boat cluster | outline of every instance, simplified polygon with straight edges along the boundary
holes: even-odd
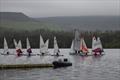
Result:
[[[18,42],[17,44],[17,42],[14,38],[13,40],[15,47],[15,52],[17,53],[11,53],[9,50],[8,45],[5,37],[4,40],[4,49],[2,53],[1,51],[1,55],[15,55],[19,57],[22,56],[29,56],[27,57],[34,56],[43,56],[47,55],[54,56],[64,56],[59,54],[60,52],[60,50],[59,50],[57,42],[56,37],[54,37],[54,54],[49,54],[48,47],[49,43],[49,39],[45,41],[47,42],[44,43],[44,41],[41,35],[40,36],[40,53],[36,54],[34,54],[36,53],[32,54],[33,52],[31,48],[30,43],[28,38],[26,38],[26,49],[27,47],[26,51],[22,51],[22,44],[20,39]]]
[[[95,55],[93,56],[101,55],[105,54],[102,52],[104,52],[100,38],[100,37],[93,36],[92,41],[92,51],[88,51],[90,50],[88,49],[83,36],[80,37],[80,34],[78,30],[75,30],[75,37],[72,42],[70,53],[71,55],[75,55],[86,56],[90,56]]]
[[[16,50],[15,48],[16,52],[15,54],[11,53],[10,52],[8,48],[7,42],[5,38],[4,39],[4,51],[0,54],[3,55],[17,55],[18,57],[23,56],[30,56],[28,57],[33,56],[43,56],[47,55],[54,56],[62,56],[64,55],[60,55],[60,51],[58,46],[56,37],[54,37],[54,51],[53,53],[55,54],[49,54],[48,48],[49,42],[49,38],[44,44],[44,41],[41,35],[40,36],[40,47],[39,45],[40,49],[40,53],[38,54],[31,54],[33,53],[31,48],[30,43],[28,38],[26,38],[26,46],[27,44],[26,49],[27,47],[26,52],[22,51],[22,47],[21,40],[19,40],[18,44],[15,39],[13,40]],[[102,44],[100,38],[101,37],[97,37],[96,39],[95,35],[92,39],[92,50],[90,53],[89,49],[88,49],[83,36],[81,37],[80,38],[80,34],[78,30],[75,30],[75,36],[72,42],[70,52],[69,51],[70,55],[76,55],[85,56],[98,55],[102,55],[104,51],[103,50]]]
[[[29,40],[30,39],[26,38],[26,46],[27,44],[26,49],[27,47],[26,51],[22,51],[22,47],[21,40],[18,41],[18,44],[15,39],[13,40],[15,47],[15,53],[11,53],[9,50],[8,45],[6,39],[5,37],[4,39],[4,49],[2,53],[0,53],[2,55],[15,55],[19,57],[24,56],[30,57],[33,56],[55,56],[60,57],[58,56],[63,56],[65,55],[60,55],[60,51],[58,46],[56,37],[54,37],[54,49],[53,53],[55,54],[50,54],[48,50],[49,40],[48,38],[44,44],[44,41],[41,35],[40,36],[40,43],[39,48],[40,46],[40,52],[36,54],[32,51]],[[92,39],[92,50],[90,53],[89,49],[88,49],[83,36],[81,37],[80,38],[80,34],[78,30],[75,31],[75,36],[72,42],[71,47],[69,54],[72,55],[88,56],[96,56],[100,55],[99,56],[103,55],[103,51],[104,52],[100,38],[101,37],[97,37],[96,39],[95,35]],[[59,59],[58,61],[53,61],[52,63],[55,68],[59,67],[63,67],[72,66],[72,63],[68,61],[68,59],[67,58],[63,60]]]

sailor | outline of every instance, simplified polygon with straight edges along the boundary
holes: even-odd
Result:
[[[6,54],[9,55],[9,54],[8,50]]]
[[[22,55],[22,53],[21,49],[17,49],[19,50],[16,50],[17,54],[18,57]]]
[[[46,54],[45,53],[41,53],[42,56]]]
[[[32,51],[30,47],[27,51],[28,52],[28,56],[31,56]]]
[[[85,52],[86,57],[88,54],[88,52]]]
[[[95,52],[94,55],[97,56],[97,52]]]
[[[58,53],[57,51],[56,56],[59,56],[60,50],[58,50]]]

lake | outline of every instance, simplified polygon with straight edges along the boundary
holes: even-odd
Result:
[[[120,49],[105,49],[105,55],[100,57],[95,57],[91,56],[85,57],[77,56],[73,56],[69,55],[69,49],[61,49],[61,54],[63,54],[65,55],[64,58],[68,58],[73,64],[71,67],[61,68],[54,69],[52,68],[45,68],[27,69],[20,69],[4,70],[0,70],[0,80],[120,80]],[[50,63],[55,60],[58,59],[57,57],[49,56],[39,57],[41,56],[33,56],[29,58],[25,56],[19,58],[13,55],[9,56],[6,56],[0,55],[0,64],[25,64],[30,63],[34,64],[43,63]],[[35,53],[39,53],[39,49],[33,49],[34,54]],[[51,49],[49,49],[49,51],[52,55],[53,54],[53,50]],[[16,50],[12,49],[9,51],[14,53],[15,51]],[[0,49],[0,53],[1,52],[4,50]],[[64,57],[59,57],[59,58],[63,58]]]

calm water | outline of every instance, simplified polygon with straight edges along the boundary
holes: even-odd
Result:
[[[120,49],[105,49],[105,55],[101,57],[95,57],[89,56],[89,57],[71,56],[69,54],[69,50],[67,49],[61,49],[61,54],[63,54],[66,56],[63,56],[69,58],[72,63],[73,61],[73,66],[65,68],[61,68],[55,69],[51,68],[33,69],[29,69],[25,70],[23,69],[5,70],[0,70],[0,80],[120,80]],[[50,63],[54,60],[58,58],[54,57],[48,57],[50,56],[42,57],[38,57],[40,56],[28,58],[24,56],[25,57],[16,58],[18,57],[12,56],[1,56],[0,54],[0,64],[14,64],[25,63],[23,64],[30,63]],[[38,53],[39,50],[34,50],[34,53]],[[53,51],[54,50],[49,50],[52,55]],[[14,52],[14,50],[11,50],[11,52]],[[1,49],[0,51],[2,51]]]

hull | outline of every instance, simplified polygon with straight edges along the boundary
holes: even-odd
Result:
[[[68,62],[64,62],[54,61],[53,64],[54,68],[66,67],[71,66],[72,66],[72,63]]]
[[[76,55],[76,53],[71,53],[71,52],[68,54],[72,55]]]
[[[82,52],[81,51],[79,55],[82,56],[92,56],[92,54],[87,53],[87,54]]]
[[[50,55],[53,56],[57,56],[55,57],[63,56],[65,55]]]
[[[41,53],[43,54],[35,54],[38,56],[50,56],[52,54]]]
[[[92,56],[94,54],[88,54],[86,55],[85,53],[79,52],[81,53],[70,53],[68,54],[73,55],[84,56]]]
[[[105,55],[106,54],[93,54],[93,56],[98,57]]]

